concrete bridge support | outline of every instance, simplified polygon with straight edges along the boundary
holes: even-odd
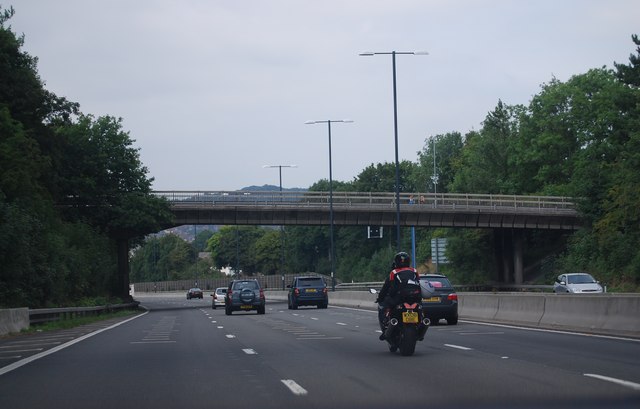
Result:
[[[499,271],[498,276],[500,282],[507,283],[522,284],[524,280],[524,261],[523,257],[525,238],[525,233],[523,229],[494,229],[494,242]]]

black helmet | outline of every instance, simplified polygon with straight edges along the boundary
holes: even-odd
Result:
[[[394,260],[394,264],[395,268],[405,267],[409,267],[411,263],[411,259],[409,255],[405,252],[400,252],[395,255]]]

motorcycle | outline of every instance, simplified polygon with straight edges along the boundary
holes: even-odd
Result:
[[[380,302],[378,305],[380,326],[384,336],[380,338],[387,341],[390,352],[394,353],[399,350],[402,356],[408,356],[413,355],[417,341],[422,341],[430,325],[430,320],[424,316],[423,309],[421,302],[416,302],[403,300],[390,309],[385,316],[384,309]],[[377,294],[378,290],[370,289],[370,293]]]

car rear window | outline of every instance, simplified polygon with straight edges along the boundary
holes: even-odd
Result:
[[[234,283],[233,289],[236,290],[240,290],[246,288],[253,290],[258,289],[259,289],[258,283],[255,281],[241,281],[243,282],[238,282]]]
[[[448,279],[444,277],[426,277],[426,281],[430,282],[433,287],[436,288],[452,288],[452,285]]]
[[[323,280],[320,278],[299,278],[297,282],[297,286],[300,287],[320,287],[325,285]]]

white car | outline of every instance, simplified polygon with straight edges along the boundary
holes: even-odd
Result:
[[[598,281],[595,280],[590,274],[584,273],[571,273],[567,274],[563,274],[558,276],[554,285],[554,292],[557,293],[588,294],[599,293],[604,293],[603,288]]]
[[[216,288],[215,292],[210,296],[214,297],[212,299],[212,309],[216,309],[217,306],[225,307],[225,296],[227,292],[227,288],[225,287],[218,287],[220,288]]]

